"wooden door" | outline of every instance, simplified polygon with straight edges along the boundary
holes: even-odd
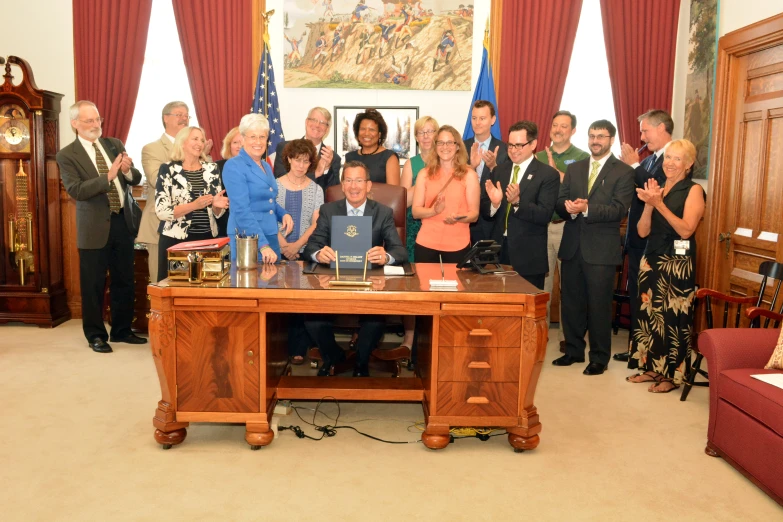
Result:
[[[176,330],[177,411],[192,412],[238,412],[249,413],[260,412],[259,313],[176,311]]]
[[[756,295],[760,280],[757,267],[764,261],[783,261],[780,237],[783,232],[783,92],[783,14],[728,34],[720,39],[710,171],[705,263],[699,266],[705,268],[704,286],[737,296]]]

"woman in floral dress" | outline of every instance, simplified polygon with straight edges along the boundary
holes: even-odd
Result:
[[[630,383],[651,383],[648,391],[655,393],[667,393],[678,388],[683,379],[685,361],[690,355],[693,334],[696,246],[694,234],[705,210],[705,195],[701,186],[691,180],[690,173],[696,154],[694,145],[688,139],[670,142],[664,153],[663,167],[666,178],[665,186],[661,187],[652,179],[636,192],[646,205],[637,227],[640,237],[646,237],[648,241],[640,266],[639,276],[640,310],[636,315],[629,368],[644,371],[626,378]]]

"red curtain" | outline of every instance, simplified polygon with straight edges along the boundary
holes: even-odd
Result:
[[[146,47],[152,0],[116,0],[112,2],[101,0],[73,0],[74,55],[76,100],[89,100],[96,104],[101,115],[105,120],[102,134],[126,141],[135,108]]]
[[[219,2],[212,0],[173,0],[173,6],[185,63],[195,108],[199,123],[205,130],[208,139],[213,139],[215,144],[211,154],[214,160],[219,158],[222,140],[230,129],[238,125],[241,117],[248,113],[252,104],[254,81],[252,58],[252,2],[245,0],[226,0]]]
[[[671,112],[677,29],[680,5],[680,0],[658,0],[654,2],[644,2],[637,0],[601,0],[601,11],[609,71],[620,140],[635,145],[640,145],[638,116],[650,109],[660,109]]]
[[[546,137],[551,124],[552,116],[559,108],[566,80],[583,0],[524,0],[526,1],[503,1],[502,43],[499,68],[499,90],[498,105],[503,135],[498,138],[506,140],[509,126],[522,119],[533,121],[539,126],[539,133]],[[543,149],[549,139],[539,139],[539,148]]]

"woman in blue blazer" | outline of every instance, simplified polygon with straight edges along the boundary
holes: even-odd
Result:
[[[269,127],[267,119],[263,115],[250,113],[240,120],[239,131],[243,138],[243,146],[238,155],[226,161],[223,179],[226,190],[231,196],[231,210],[227,227],[230,240],[232,260],[236,260],[236,243],[235,236],[237,232],[249,235],[258,235],[259,252],[258,259],[264,263],[275,263],[280,256],[280,250],[277,236],[279,223],[283,224],[282,234],[288,235],[293,228],[293,220],[283,207],[276,202],[278,189],[271,167],[263,158],[268,145]]]

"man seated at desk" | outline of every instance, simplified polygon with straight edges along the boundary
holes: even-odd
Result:
[[[362,162],[351,161],[345,164],[343,171],[342,188],[345,195],[345,199],[327,203],[321,206],[315,230],[311,235],[303,253],[303,258],[326,264],[336,260],[335,252],[330,246],[332,216],[372,216],[372,247],[367,254],[369,263],[377,265],[400,264],[407,259],[407,252],[400,239],[394,224],[392,209],[367,198],[372,186],[368,169]],[[306,318],[305,325],[308,333],[320,350],[323,363],[317,375],[326,376],[333,374],[333,367],[345,359],[345,354],[335,341],[333,329],[334,315],[313,315]],[[369,376],[368,364],[371,352],[380,342],[385,325],[385,318],[380,315],[361,315],[359,322],[360,326],[357,343],[357,361],[353,374],[356,378]]]

